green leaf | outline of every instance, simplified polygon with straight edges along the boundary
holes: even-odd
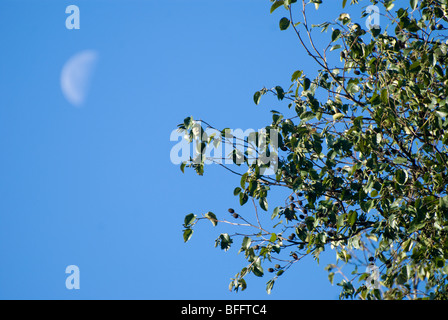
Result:
[[[385,104],[389,103],[388,102],[388,93],[387,89],[383,89],[381,92],[381,101]]]
[[[305,91],[309,89],[311,82],[309,78],[305,78],[303,83],[303,87]]]
[[[217,218],[215,214],[211,212],[207,212],[205,215],[206,218],[210,220],[214,227],[215,226],[219,223],[218,222]]]
[[[247,288],[247,284],[245,280],[246,279],[239,279],[238,282],[239,288],[240,286],[242,291],[243,291]]]
[[[288,18],[285,17],[281,18],[281,19],[279,23],[280,30],[284,30],[288,29],[288,28],[290,25],[290,20]]]
[[[186,165],[186,164],[185,160],[184,162],[182,162],[180,166],[180,171],[181,169],[182,173],[184,173],[184,169]]]
[[[188,117],[184,119],[184,125],[186,129],[190,129],[191,125],[193,124],[193,120],[192,117]]]
[[[388,0],[390,1],[386,1],[384,4],[386,11],[391,11],[393,9],[394,5],[393,1],[395,0]]]
[[[240,183],[241,188],[244,189],[246,188],[246,182],[248,181],[246,181],[249,174],[247,171],[246,173],[245,173],[241,176]]]
[[[274,208],[273,213],[271,217],[271,219],[274,219],[277,215],[278,217],[279,211],[279,207],[275,207],[277,208]]]
[[[261,261],[260,257],[257,257],[254,262],[252,266],[252,270],[255,276],[256,275],[258,277],[262,277],[264,273],[263,270],[263,268],[261,266]]]
[[[259,199],[259,203],[261,208],[265,211],[268,211],[268,205],[267,198],[265,197],[263,197]]]
[[[420,70],[420,63],[419,61],[415,61],[414,64],[413,62],[409,68],[410,71],[416,71]]]
[[[245,236],[243,239],[242,244],[242,249],[244,250],[248,250],[250,246],[252,241],[251,240],[249,237]]]
[[[365,202],[366,203],[361,203],[361,207],[364,211],[368,213],[369,211],[373,209],[375,205],[375,200],[373,199],[371,199]]]
[[[282,100],[284,98],[285,94],[285,93],[282,87],[281,86],[277,86],[274,88],[277,94],[277,96],[278,100]]]
[[[366,184],[364,188],[364,190],[366,193],[370,193],[372,190],[374,186],[374,176],[372,175],[370,175]]]
[[[440,208],[445,209],[443,210],[447,210],[448,208],[448,196],[443,196],[445,197],[439,198],[439,204]]]
[[[264,274],[263,270],[261,266],[257,267],[259,266],[253,266],[253,270],[252,270],[255,276],[260,277],[262,277]]]
[[[262,95],[260,91],[258,91],[254,93],[253,99],[255,104],[258,105],[260,101]]]
[[[305,222],[306,226],[309,231],[313,231],[314,227],[315,220],[312,216],[308,216],[307,218],[306,216]]]
[[[406,183],[408,179],[408,175],[407,171],[401,169],[397,169],[395,173],[395,178],[398,183],[403,185],[404,184]]]
[[[185,229],[183,233],[183,237],[184,241],[185,242],[189,241],[193,233],[193,230],[189,228],[187,229]]]
[[[239,195],[240,201],[240,205],[243,206],[248,200],[248,195],[245,193],[240,193]]]
[[[439,109],[435,111],[437,115],[441,118],[446,118],[448,115],[448,108],[447,106],[443,106],[445,107],[439,108]]]
[[[341,45],[337,44],[338,45],[335,45],[330,48],[330,52],[341,48]]]
[[[216,248],[219,244],[221,248],[221,249],[225,251],[229,250],[231,245],[233,242],[233,241],[227,233],[222,233],[215,242],[215,246]]]
[[[186,214],[184,221],[185,226],[191,225],[195,220],[196,219],[196,215],[192,213],[191,213],[187,215]]]
[[[378,36],[381,32],[381,27],[375,27],[377,28],[373,28],[369,30],[373,33],[372,34],[375,38],[378,37]]]
[[[335,29],[332,33],[331,40],[332,38],[332,42],[336,41],[340,36],[341,32],[339,29]]]
[[[339,228],[343,226],[344,224],[344,220],[346,216],[345,214],[342,214],[338,216],[337,221],[337,227]]]
[[[266,286],[266,290],[267,294],[271,294],[271,292],[273,288],[275,282],[276,281],[272,279],[268,281]]]
[[[310,111],[307,111],[303,113],[300,116],[301,120],[304,122],[306,122],[314,118],[315,118],[316,114]]]
[[[278,237],[277,236],[275,233],[272,233],[269,241],[273,243],[277,240]]]
[[[444,76],[443,70],[439,65],[435,65],[437,66],[434,66],[434,69],[439,76],[442,77]]]
[[[271,7],[270,11],[271,15],[276,9],[284,4],[284,1],[282,0],[278,0],[276,1],[275,1]]]
[[[279,244],[275,244],[277,245],[272,246],[273,251],[277,253],[278,255],[281,251],[281,248]]]
[[[291,78],[291,82],[293,82],[297,80],[302,74],[302,71],[300,70],[298,70],[294,72]]]
[[[361,88],[357,85],[357,81],[351,80],[348,83],[347,87],[347,91],[352,94],[357,93],[360,89]]]
[[[337,113],[333,115],[333,120],[335,121],[339,119],[344,117],[344,114],[340,113]]]
[[[425,218],[426,214],[421,212],[417,212],[417,214],[411,222],[408,231],[410,233],[412,233],[423,228],[426,224]]]
[[[418,4],[418,0],[410,0],[410,5],[413,10],[415,10],[417,8]]]
[[[331,284],[333,285],[334,277],[335,273],[334,272],[330,272],[328,275],[328,278]]]
[[[347,13],[342,13],[340,14],[338,19],[343,22],[344,25],[348,23],[351,19],[349,14]]]
[[[403,164],[407,162],[407,159],[400,157],[396,157],[393,161],[394,164]]]
[[[404,251],[405,252],[409,252],[411,249],[413,244],[413,240],[412,239],[408,239],[403,242],[402,247]]]
[[[356,222],[358,217],[358,213],[355,211],[351,211],[348,216],[348,224],[351,226],[353,226],[355,222]]]

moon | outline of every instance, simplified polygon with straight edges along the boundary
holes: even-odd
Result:
[[[60,83],[61,81],[61,88],[64,95],[68,102],[77,107],[80,107],[84,102],[88,93],[91,81],[98,58],[98,53],[94,50],[84,50],[72,56],[65,64],[62,69]]]

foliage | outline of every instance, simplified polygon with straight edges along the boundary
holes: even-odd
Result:
[[[234,192],[243,206],[251,200],[254,206],[254,223],[229,209],[235,220],[220,219],[210,212],[201,217],[194,214],[187,215],[184,222],[184,241],[189,240],[197,223],[203,219],[255,230],[251,233],[220,234],[215,245],[227,251],[237,237],[241,239],[240,253],[244,253],[248,263],[231,281],[229,289],[237,291],[247,289],[245,278],[250,272],[260,277],[265,275],[265,269],[273,275],[267,283],[268,294],[279,277],[306,256],[311,255],[318,261],[320,252],[332,249],[336,254],[336,262],[326,267],[331,283],[336,275],[341,278],[341,298],[376,299],[448,299],[448,197],[447,193],[448,171],[447,36],[447,0],[409,1],[407,7],[398,8],[397,1],[369,1],[380,9],[383,28],[368,29],[353,21],[349,14],[342,12],[333,21],[311,26],[307,20],[307,11],[324,7],[323,1],[271,0],[271,11],[286,10],[286,15],[279,21],[279,29],[295,33],[299,43],[316,64],[317,76],[309,78],[302,69],[293,72],[290,87],[264,88],[254,94],[254,102],[259,105],[264,95],[270,94],[287,103],[291,116],[272,110],[272,123],[265,127],[279,131],[278,167],[274,176],[264,175],[262,170],[266,165],[250,161],[247,153],[240,167],[248,170],[240,174],[240,183]],[[272,188],[282,188],[287,191],[285,203],[275,207],[268,205],[268,195]],[[318,48],[311,32],[315,28],[329,33],[329,44],[323,49]],[[375,263],[379,271],[379,285],[371,285],[372,275],[359,269]],[[203,150],[215,140],[229,143],[223,133],[200,141]],[[190,116],[178,128],[193,137],[194,122]],[[203,162],[187,161],[181,167],[193,167],[201,175],[204,170]],[[270,215],[273,223],[269,227],[259,221],[262,214]],[[348,5],[361,6],[357,0],[342,0],[342,9]],[[347,264],[354,266],[351,276],[344,275],[343,268]],[[300,21],[294,19],[296,13],[302,14]],[[273,268],[262,267],[278,261]],[[361,18],[368,18],[368,12],[363,11]],[[258,205],[266,213],[257,212]]]

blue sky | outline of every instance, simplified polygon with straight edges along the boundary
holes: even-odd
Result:
[[[184,175],[170,160],[170,133],[188,115],[206,120],[219,128],[261,128],[270,122],[270,109],[285,110],[287,105],[269,98],[259,106],[254,106],[252,94],[264,86],[288,85],[292,72],[300,68],[312,74],[313,64],[300,47],[292,31],[280,32],[277,22],[286,11],[269,14],[270,2],[257,0],[195,1],[116,1],[67,1],[53,0],[29,1],[3,0],[0,4],[0,34],[3,41],[0,58],[0,299],[336,299],[340,288],[330,285],[324,268],[326,260],[318,266],[310,258],[295,266],[278,281],[271,296],[265,293],[265,284],[270,278],[248,277],[248,290],[237,294],[227,291],[229,281],[244,265],[244,257],[236,254],[238,245],[226,253],[214,247],[214,241],[225,228],[199,225],[190,243],[184,244],[182,237],[182,221],[187,213],[215,212],[218,216],[225,215],[229,207],[239,207],[233,190],[240,180],[216,166],[207,166],[205,176],[200,177],[188,169]],[[96,50],[98,58],[88,94],[81,108],[71,105],[64,97],[60,84],[61,70],[68,59],[82,50]],[[81,274],[81,290],[67,290],[65,268],[73,264],[79,266]],[[80,8],[80,30],[67,30],[65,8],[73,3]],[[325,21],[326,14],[341,8],[338,0],[314,15],[317,23]]]

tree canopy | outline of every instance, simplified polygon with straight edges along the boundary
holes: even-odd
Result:
[[[220,164],[238,177],[233,192],[243,206],[253,204],[252,217],[244,216],[237,209],[229,208],[229,217],[218,216],[211,212],[185,215],[183,236],[185,243],[190,239],[197,224],[208,219],[213,227],[220,223],[227,223],[231,231],[219,235],[215,242],[216,246],[224,250],[238,245],[248,262],[231,280],[229,290],[246,290],[246,275],[252,273],[259,277],[269,277],[265,288],[269,294],[275,282],[294,270],[293,266],[310,254],[317,260],[324,250],[335,251],[335,261],[327,266],[329,281],[340,278],[341,298],[374,299],[448,299],[448,197],[447,193],[448,171],[448,96],[447,53],[448,0],[374,1],[340,0],[341,10],[331,21],[314,25],[308,21],[308,12],[326,6],[323,0],[271,0],[271,13],[282,9],[285,15],[279,22],[279,32],[293,32],[305,53],[315,61],[316,73],[312,78],[302,70],[293,70],[289,89],[277,85],[262,88],[254,94],[254,102],[258,105],[265,95],[273,95],[286,106],[283,112],[272,110],[272,120],[265,128],[265,145],[270,161],[254,161],[253,142],[259,141],[262,135],[255,133],[252,139],[237,139],[225,130],[216,129],[204,121],[196,121],[189,117],[177,127],[190,143],[196,143],[199,156],[181,164],[182,171],[189,166],[204,175],[204,161],[214,161],[207,153],[207,148],[222,143],[230,146],[230,152],[224,155],[236,164]],[[313,38],[314,28],[327,33],[328,45],[321,48]],[[268,197],[275,187],[284,190],[285,198],[281,203],[272,204]],[[360,6],[360,17],[352,17],[344,11],[350,6]],[[351,265],[350,274],[344,274],[343,265]],[[379,16],[382,24],[373,24]],[[244,228],[244,233],[232,231]]]

